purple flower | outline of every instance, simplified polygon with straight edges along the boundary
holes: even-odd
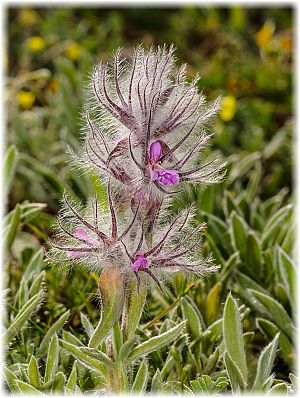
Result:
[[[148,268],[148,262],[147,258],[145,258],[143,253],[142,253],[135,255],[135,260],[132,264],[132,269],[136,272],[142,269],[144,269]]]
[[[102,177],[110,176],[119,182],[138,191],[149,187],[148,194],[154,197],[180,192],[171,187],[185,183],[211,184],[223,179],[225,163],[220,163],[218,157],[214,157],[199,165],[199,155],[206,146],[210,135],[205,130],[208,123],[219,109],[219,98],[211,105],[206,105],[204,95],[199,93],[197,85],[199,77],[195,78],[191,83],[187,81],[185,65],[177,69],[175,63],[173,45],[169,49],[165,46],[146,51],[140,46],[135,49],[130,60],[122,59],[121,50],[116,52],[113,62],[109,63],[102,62],[94,68],[91,83],[91,99],[86,108],[87,131],[85,145],[85,155],[78,161],[85,166],[96,168]]]
[[[151,181],[157,181],[163,185],[177,185],[180,181],[178,173],[176,170],[169,170],[162,167],[158,163],[161,158],[163,154],[162,146],[159,141],[154,141],[150,146],[150,169]]]
[[[138,289],[142,278],[153,280],[162,291],[160,277],[177,271],[198,274],[216,271],[210,256],[202,259],[200,251],[203,225],[193,225],[193,212],[191,208],[172,217],[169,206],[168,195],[177,193],[184,183],[210,184],[220,181],[224,174],[224,165],[215,157],[199,163],[201,152],[206,148],[210,135],[206,131],[207,124],[219,109],[219,99],[210,105],[205,104],[205,97],[197,91],[198,76],[191,83],[186,79],[186,67],[176,68],[173,47],[164,46],[146,51],[140,46],[135,49],[130,60],[122,59],[120,50],[116,52],[113,63],[101,63],[94,68],[90,86],[90,95],[85,107],[86,125],[86,137],[82,155],[76,157],[80,168],[85,172],[91,169],[98,172],[103,183],[107,185],[108,212],[101,212],[97,197],[85,206],[74,205],[64,194],[64,207],[57,219],[57,231],[51,243],[52,248],[47,256],[56,261],[88,266],[92,271],[99,271],[108,267],[116,267],[128,278],[136,278]]]

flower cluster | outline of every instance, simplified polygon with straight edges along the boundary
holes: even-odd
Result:
[[[89,88],[85,114],[85,140],[82,154],[77,157],[77,164],[83,169],[91,168],[98,173],[107,187],[108,206],[109,212],[100,211],[97,198],[93,199],[85,208],[80,208],[65,195],[63,207],[57,221],[57,233],[52,243],[52,248],[49,254],[57,261],[87,265],[94,270],[116,265],[127,277],[135,277],[139,287],[141,278],[152,278],[161,289],[160,276],[170,272],[183,271],[199,274],[215,270],[211,257],[203,259],[200,254],[201,238],[203,225],[193,225],[193,209],[189,208],[172,218],[169,210],[170,198],[184,189],[184,185],[191,183],[214,183],[220,181],[224,174],[224,165],[216,158],[200,163],[199,155],[206,146],[210,136],[206,131],[208,123],[219,107],[219,100],[210,106],[206,105],[204,96],[197,91],[198,77],[189,83],[186,77],[186,66],[175,69],[174,48],[160,47],[146,51],[140,46],[135,49],[131,60],[123,59],[119,50],[110,64],[102,62],[94,68]]]

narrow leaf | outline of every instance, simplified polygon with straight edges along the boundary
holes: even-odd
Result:
[[[149,376],[148,372],[148,368],[147,363],[145,358],[141,363],[137,373],[135,377],[131,392],[134,393],[140,393],[145,392],[146,389]]]
[[[186,325],[186,321],[183,321],[178,325],[170,330],[160,335],[151,338],[133,349],[128,361],[132,362],[137,358],[141,357],[162,347],[172,342],[181,334],[184,329]]]
[[[7,330],[3,338],[8,340],[6,341],[10,341],[15,335],[19,333],[26,323],[38,309],[43,299],[44,292],[42,290],[34,296],[22,307],[13,321]]]
[[[276,324],[279,328],[282,331],[292,340],[295,329],[291,319],[284,308],[280,303],[270,296],[257,291],[252,289],[248,289],[251,293],[260,304],[262,304],[264,311],[263,311],[265,316]]]
[[[264,383],[269,377],[271,373],[275,358],[278,345],[279,334],[277,334],[273,340],[265,347],[260,355],[258,362],[257,367],[256,377],[254,382],[253,389],[255,391],[261,391]]]
[[[89,343],[89,347],[95,348],[99,345],[101,341],[107,334],[111,329],[119,317],[121,312],[124,299],[123,277],[119,269],[117,267],[113,268],[110,268],[103,271],[99,280],[99,288],[101,296],[101,305],[102,309],[101,314],[101,318],[93,334],[90,339]]]
[[[49,346],[49,343],[54,334],[56,333],[58,334],[67,320],[70,314],[70,310],[67,311],[67,312],[60,316],[60,317],[49,329],[43,339],[41,343],[38,351],[40,355],[43,355],[47,350]]]
[[[39,389],[41,388],[41,377],[39,372],[37,359],[36,359],[34,355],[33,354],[29,363],[28,370],[28,375],[30,383],[36,388]]]
[[[44,381],[47,382],[53,378],[54,377],[57,370],[59,359],[59,347],[58,338],[56,334],[54,334],[51,340],[46,362],[45,376]]]
[[[227,362],[233,361],[235,365],[239,370],[243,379],[243,384],[247,385],[246,384],[247,380],[247,373],[248,373],[245,353],[242,332],[242,328],[240,316],[238,308],[236,301],[232,297],[230,293],[225,304],[223,320],[223,330],[225,346],[227,352],[231,359]]]

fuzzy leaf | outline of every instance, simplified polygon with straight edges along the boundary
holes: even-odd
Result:
[[[18,161],[19,154],[15,145],[11,145],[7,151],[6,152],[4,160],[3,173],[3,179],[4,183],[3,187],[4,191],[4,196],[6,196],[10,189],[11,184],[14,178],[15,173]]]
[[[243,385],[246,385],[247,381],[247,376],[248,372],[243,340],[241,320],[238,308],[236,301],[232,297],[230,293],[225,304],[223,320],[223,331],[225,346],[227,352],[230,357],[227,362],[232,370],[231,360],[240,373],[243,381]]]
[[[72,370],[68,379],[66,387],[68,389],[71,391],[74,391],[77,383],[77,361],[75,360],[73,364]]]
[[[201,320],[198,312],[194,306],[184,297],[182,297],[181,300],[181,305],[184,319],[188,320],[187,321],[187,324],[191,332],[192,337],[196,340],[199,336],[200,337],[202,329]]]
[[[97,350],[93,351],[93,349],[89,349],[84,347],[78,347],[72,344],[65,342],[67,341],[60,340],[61,346],[70,353],[78,360],[86,365],[93,370],[102,375],[107,376],[109,368],[114,368],[113,364],[107,356],[103,353]]]
[[[279,336],[278,345],[279,343],[279,354],[288,365],[293,369],[294,369],[296,361],[296,356],[294,352],[294,349],[290,341],[282,331]],[[268,320],[261,318],[257,318],[256,323],[259,329],[263,331],[263,332],[269,339],[273,339],[277,335],[279,331],[278,327],[273,323]]]
[[[101,305],[102,309],[101,314],[101,318],[93,334],[90,339],[89,343],[89,347],[94,348],[98,346],[101,341],[107,334],[111,329],[119,317],[122,309],[124,298],[123,278],[121,273],[118,268],[110,268],[103,270],[99,281],[99,287],[101,298]]]
[[[18,203],[12,213],[9,224],[5,227],[4,232],[4,244],[5,248],[10,248],[16,236],[20,221],[20,214],[21,214],[20,210],[20,206]]]
[[[19,392],[18,385],[17,386],[18,379],[15,373],[15,372],[12,371],[5,366],[3,366],[4,376],[7,384],[9,388],[10,392],[14,393],[18,393]]]
[[[232,241],[233,246],[238,250],[242,259],[245,259],[247,250],[247,229],[248,229],[247,225],[243,219],[243,218],[238,215],[234,210],[231,214],[230,218],[231,222],[231,226],[230,230]]]
[[[225,352],[224,356],[224,360],[227,372],[233,392],[235,392],[239,393],[240,391],[245,389],[246,385],[241,371],[233,360],[228,353],[229,352]]]
[[[283,207],[274,214],[267,223],[263,231],[262,238],[262,247],[264,248],[268,245],[272,245],[274,242],[277,236],[280,231],[282,224],[286,222],[287,219],[291,216],[292,210],[292,205],[290,204]]]
[[[132,280],[129,284],[126,290],[126,296],[124,308],[123,312],[124,314],[122,327],[124,339],[125,340],[131,339],[134,335],[135,331],[138,326],[143,309],[147,293],[146,289],[142,285],[139,293],[137,290],[137,286],[136,281]]]
[[[250,231],[247,237],[247,254],[245,257],[245,264],[249,273],[253,277],[257,280],[260,280],[262,272],[262,252],[259,239],[258,238],[254,231]]]
[[[141,344],[133,349],[131,354],[128,359],[128,362],[131,362],[138,358],[148,354],[172,342],[181,334],[184,329],[186,325],[186,321],[183,321],[178,325],[170,330],[160,335],[151,338]]]
[[[217,282],[210,290],[207,295],[206,301],[205,312],[207,323],[210,324],[216,319],[220,306],[220,296],[222,288],[222,284],[221,282]]]
[[[269,345],[265,347],[260,355],[258,362],[257,367],[256,377],[254,382],[253,389],[255,391],[261,391],[264,383],[267,380],[271,373],[276,354],[278,343],[279,334],[277,334],[273,340],[269,344]]]
[[[51,380],[54,377],[57,370],[59,359],[59,344],[57,336],[55,332],[51,340],[49,349],[46,362],[45,377],[44,381],[47,382]]]
[[[44,291],[42,290],[34,296],[22,307],[13,321],[5,333],[4,338],[8,341],[12,339],[15,335],[19,333],[26,323],[38,309],[43,299]]]
[[[289,316],[286,311],[280,303],[270,296],[257,291],[252,289],[248,289],[251,293],[259,303],[263,306],[264,310],[264,315],[276,324],[280,330],[284,332],[291,340],[295,329]]]
[[[35,388],[29,384],[23,381],[19,380],[16,383],[21,393],[29,394],[34,395],[45,395],[43,394]]]
[[[284,285],[294,311],[296,310],[296,290],[297,272],[296,268],[291,258],[280,248],[278,248],[278,260],[280,275],[282,281]]]
[[[70,314],[70,310],[67,311],[67,312],[60,316],[60,317],[49,329],[43,339],[41,343],[38,351],[40,355],[43,355],[47,350],[49,346],[49,343],[54,334],[59,332],[60,331],[67,320]]]
[[[161,391],[162,387],[162,381],[161,374],[159,369],[157,369],[155,375],[153,377],[151,385],[151,392],[156,392],[156,393]]]
[[[30,383],[36,388],[39,389],[41,388],[41,377],[39,372],[37,359],[36,359],[34,355],[32,355],[31,359],[28,366],[28,375]]]
[[[83,326],[88,337],[89,337],[90,339],[94,332],[94,328],[91,323],[87,316],[81,312],[80,311],[80,316],[81,322]]]
[[[149,376],[147,363],[146,359],[143,359],[134,380],[131,391],[133,393],[140,393],[145,392],[146,389]]]
[[[132,350],[134,346],[137,342],[138,338],[139,337],[135,336],[125,342],[120,348],[118,359],[121,361],[126,361],[132,351]]]

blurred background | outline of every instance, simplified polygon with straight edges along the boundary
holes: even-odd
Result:
[[[276,272],[278,244],[287,254],[292,255],[294,236],[294,223],[290,206],[293,196],[293,168],[292,149],[294,124],[293,107],[293,10],[289,8],[242,8],[235,6],[224,8],[192,6],[177,8],[124,8],[120,9],[48,8],[38,9],[21,7],[7,9],[6,97],[7,117],[6,147],[10,148],[6,155],[8,184],[7,216],[11,226],[18,202],[19,220],[8,232],[9,252],[4,285],[11,288],[12,297],[27,274],[25,270],[32,261],[33,254],[42,249],[51,231],[51,223],[58,210],[62,193],[65,187],[84,202],[95,190],[105,198],[105,192],[96,174],[81,176],[69,166],[66,151],[69,146],[76,151],[80,145],[81,110],[84,98],[84,91],[92,66],[100,60],[110,58],[113,51],[120,46],[129,49],[142,42],[146,48],[153,44],[175,43],[178,64],[187,63],[189,76],[200,75],[199,89],[203,90],[210,102],[222,94],[222,109],[211,125],[214,135],[207,153],[215,152],[228,161],[228,172],[226,180],[217,186],[192,188],[183,195],[180,206],[185,207],[190,202],[195,202],[199,208],[198,220],[208,222],[204,251],[211,252],[224,271],[197,283],[197,287],[190,294],[201,310],[208,325],[217,319],[229,290],[234,291],[253,311],[244,326],[246,331],[256,330],[252,349],[254,356],[268,340],[262,331],[257,332],[255,321],[257,309],[245,295],[245,288],[265,289],[291,312],[291,306]],[[40,268],[46,270],[47,298],[44,309],[32,327],[32,333],[41,334],[67,309],[72,309],[68,329],[81,335],[79,312],[86,311],[93,323],[99,318],[95,297],[98,275],[81,270],[54,270],[44,263]],[[187,281],[178,279],[173,290],[174,296],[164,297],[154,290],[155,300],[150,300],[143,321],[153,318],[159,311],[171,304],[186,288]],[[287,377],[293,356],[287,348],[277,369],[283,379]],[[242,239],[247,237],[246,229],[259,247],[257,258]],[[232,210],[240,223],[238,234],[234,236]]]
[[[65,154],[67,145],[77,148],[80,128],[80,113],[84,97],[83,91],[92,66],[101,59],[109,58],[114,50],[120,46],[129,49],[141,42],[147,47],[153,44],[174,43],[177,48],[178,65],[185,62],[189,65],[189,75],[201,74],[199,89],[203,89],[209,100],[214,100],[219,94],[223,96],[223,109],[213,125],[214,137],[213,146],[221,151],[226,158],[241,152],[243,156],[259,152],[263,153],[263,182],[260,187],[260,193],[265,199],[286,185],[290,191],[292,182],[290,145],[291,139],[293,102],[292,93],[292,51],[293,47],[292,10],[288,8],[258,9],[246,9],[235,6],[230,8],[200,8],[196,6],[169,9],[135,8],[114,9],[22,8],[8,10],[7,104],[9,109],[7,143],[14,143],[22,154],[26,154],[19,168],[10,201],[11,205],[26,199],[49,202],[53,209],[57,209],[57,189],[69,182],[77,192],[90,194],[88,190],[78,187],[83,183],[67,168]],[[39,172],[39,163],[44,174],[48,172],[48,179]]]

